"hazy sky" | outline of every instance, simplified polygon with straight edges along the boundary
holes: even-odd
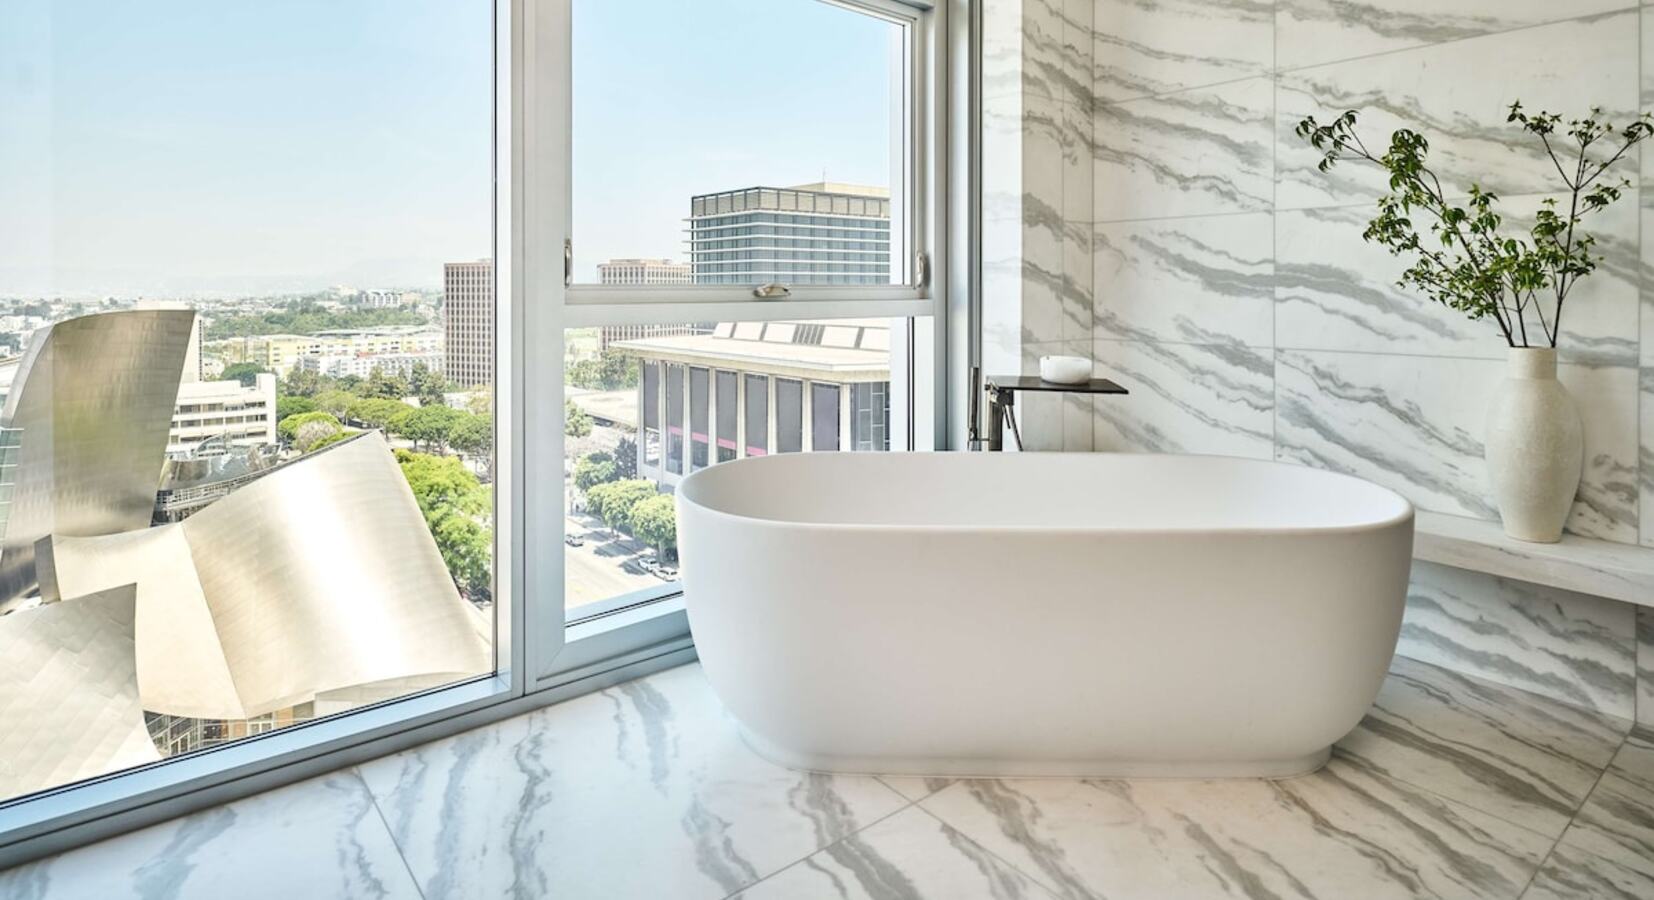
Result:
[[[485,256],[491,245],[491,11],[482,0],[154,0],[0,0],[0,295],[215,294],[328,287],[438,286],[443,262]],[[684,256],[682,228],[690,194],[745,186],[830,180],[888,182],[888,25],[811,0],[576,0],[576,243],[582,275],[610,256]]]

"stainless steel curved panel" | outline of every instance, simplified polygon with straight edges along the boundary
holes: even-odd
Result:
[[[90,315],[59,322],[37,331],[22,361],[0,417],[0,425],[19,441],[11,473],[14,484],[0,542],[0,610],[36,587],[35,542],[46,535],[72,536],[105,535],[148,526],[163,462],[168,431],[195,316],[193,310],[130,310]]]
[[[492,670],[486,617],[460,597],[389,447],[377,432],[369,432],[291,463],[227,496],[181,523],[105,537],[55,537],[43,559],[52,565],[46,580],[66,597],[129,581],[137,584],[138,669],[145,710],[200,718],[242,719],[312,700],[319,693],[400,678],[458,679]]]
[[[135,587],[130,584],[0,617],[0,800],[154,761],[160,757],[147,732],[138,689],[134,649]]]

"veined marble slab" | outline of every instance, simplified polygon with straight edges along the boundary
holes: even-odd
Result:
[[[1630,720],[1602,714],[1398,657],[1371,711],[1358,727],[1335,747],[1335,756],[1353,761],[1374,772],[1416,786],[1541,833],[1551,840],[1559,838],[1631,726]]]
[[[1613,11],[1627,7],[1625,0],[1499,0],[1456,0],[1450,6],[1435,0],[1368,0],[1359,4],[1334,0],[1278,0],[1276,23],[1278,65],[1288,68],[1470,38],[1569,18]]]
[[[1282,211],[1275,215],[1276,335],[1279,347],[1381,353],[1403,350],[1410,354],[1505,359],[1507,344],[1493,317],[1474,321],[1415,290],[1396,286],[1409,261],[1363,239],[1362,232],[1377,213],[1376,206],[1365,205]],[[1573,290],[1565,303],[1559,352],[1565,362],[1633,366],[1638,358],[1638,324],[1640,296],[1638,191],[1632,190],[1615,205],[1585,221],[1588,232],[1597,238],[1596,254],[1603,257],[1596,271]],[[1507,232],[1525,235],[1533,214],[1545,199],[1566,203],[1566,196],[1504,198],[1502,204]],[[1547,322],[1555,322],[1554,297],[1539,297],[1534,303]],[[1537,345],[1544,341],[1538,314],[1528,314],[1529,340]]]
[[[360,766],[427,900],[448,897],[499,896],[718,898],[728,896],[906,806],[907,800],[872,777],[837,777],[799,773],[764,762],[746,748],[696,666],[685,666]]]
[[[1589,853],[1634,870],[1654,881],[1654,733],[1634,732],[1621,748],[1567,831],[1562,840],[1564,846]]]
[[[1495,360],[1287,350],[1276,351],[1276,457],[1356,475],[1398,490],[1424,510],[1492,520],[1498,516],[1485,479],[1483,435],[1487,410],[1502,379],[1505,363]],[[1634,544],[1638,530],[1635,368],[1562,365],[1558,375],[1579,404],[1585,427],[1585,473],[1568,525],[1570,533]]]
[[[165,898],[169,900],[221,900],[225,898],[420,898],[419,890],[408,872],[368,790],[354,772],[346,771],[299,783],[182,817],[0,873],[0,896],[13,900],[83,900],[87,898]]]
[[[1269,459],[1273,437],[1272,365],[1268,351],[1231,343],[1185,344],[1100,340],[1095,342],[1096,376],[1114,379],[1132,393],[1124,396],[1099,397],[1094,400],[1096,419],[1093,449],[1107,451],[1190,453],[1207,453]]]
[[[1094,20],[1093,89],[1099,101],[1114,102],[1236,80],[1269,72],[1274,63],[1274,5],[1268,0],[1168,0],[1147,3],[1142,0],[1097,0]]]
[[[1626,719],[1635,717],[1635,607],[1627,603],[1425,562],[1415,562],[1397,654]]]
[[[920,808],[910,807],[785,869],[739,895],[744,900],[908,900],[978,898],[997,900],[1055,900],[1054,896],[1003,861]]]
[[[1640,371],[1640,414],[1639,483],[1641,544],[1646,547],[1654,548],[1654,366],[1645,366]],[[1654,319],[1654,310],[1645,305],[1644,317],[1645,329],[1650,319]],[[1644,354],[1648,353],[1650,344],[1645,337]]]
[[[1274,345],[1274,274],[1271,213],[1249,214],[1103,224],[1097,226],[1093,237],[1095,272],[1095,326],[1097,339],[1156,340],[1190,343],[1218,339],[1264,349]]]
[[[1549,544],[1521,541],[1507,536],[1498,522],[1420,511],[1416,517],[1414,555],[1416,559],[1582,593],[1644,606],[1654,604],[1654,556],[1646,548],[1565,534],[1559,543]]]
[[[1093,449],[1093,398],[1087,394],[1048,392],[1021,392],[1016,399],[1016,407],[1025,450],[1033,451],[1055,451],[1084,452]],[[1025,345],[1025,354],[1019,374],[1037,375],[1039,371],[1039,358],[1044,355],[1058,355],[1090,358],[1093,344],[1088,340]],[[1014,438],[1006,433],[1006,448],[1014,447]]]
[[[1350,204],[1379,196],[1387,178],[1377,167],[1342,164],[1325,174],[1315,169],[1321,155],[1292,132],[1301,118],[1311,113],[1324,122],[1350,108],[1360,111],[1359,130],[1370,148],[1386,147],[1392,130],[1406,126],[1430,141],[1429,163],[1451,192],[1464,192],[1473,181],[1503,196],[1551,192],[1563,187],[1541,144],[1505,120],[1510,103],[1519,98],[1530,111],[1549,110],[1567,117],[1584,115],[1592,105],[1603,107],[1613,122],[1632,120],[1638,108],[1638,13],[1632,11],[1564,22],[1289,72],[1280,75],[1276,100],[1278,209]],[[1628,166],[1624,174],[1635,181],[1635,172]]]
[[[1094,218],[1099,222],[1268,210],[1272,201],[1272,86],[1267,77],[1151,98],[1098,106],[1095,115]]]
[[[1654,608],[1638,608],[1636,616],[1636,637],[1637,641],[1636,658],[1637,697],[1636,718],[1638,725],[1646,729],[1654,728]]]
[[[1554,849],[1526,892],[1522,896],[1522,900],[1644,900],[1654,896],[1654,878],[1621,864],[1562,844]]]
[[[1070,898],[1360,897],[1366,900],[1407,897],[1512,898],[1518,894],[1549,848],[1549,838],[1336,758],[1324,770],[1308,776],[1280,781],[1242,780],[1221,782],[1021,780],[960,782],[921,802],[925,808],[1060,896]]]

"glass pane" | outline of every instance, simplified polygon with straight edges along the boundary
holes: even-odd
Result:
[[[781,453],[801,451],[803,444],[803,383],[792,379],[776,378],[775,383],[776,427],[776,450]]]
[[[161,5],[19,1],[0,4],[0,361],[0,707],[7,751],[0,768],[0,800],[238,739],[493,671],[493,12],[486,4],[394,2],[231,4],[185,0]]]
[[[841,449],[839,441],[840,429],[840,400],[843,386],[836,384],[818,383],[812,382],[811,387],[811,449],[815,451],[835,451]]]
[[[623,285],[887,284],[906,280],[901,249],[905,134],[891,126],[905,108],[906,27],[822,0],[655,0],[575,0],[573,8],[573,223],[576,283]],[[786,65],[757,65],[750,48],[785,48]]]
[[[889,331],[904,324],[883,319],[850,319],[825,322],[735,322],[569,329],[566,333],[566,502],[566,606],[589,613],[671,592],[677,577],[675,513],[671,495],[684,476],[685,453],[694,468],[765,455],[772,446],[783,452],[841,449],[841,422],[858,388],[871,397],[887,397],[892,376]],[[866,405],[867,427],[890,433],[890,406]],[[649,452],[655,430],[665,434],[664,452]],[[841,335],[833,345],[813,339],[830,329]],[[804,423],[812,423],[812,441],[805,443]],[[818,373],[820,378],[798,378],[799,373]],[[865,449],[890,449],[887,443]]]

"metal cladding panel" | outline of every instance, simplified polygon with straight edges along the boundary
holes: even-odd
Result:
[[[195,315],[192,310],[133,310],[91,315],[58,322],[37,332],[14,380],[0,424],[21,431],[11,504],[0,543],[0,609],[37,586],[34,545],[41,537],[103,535],[144,528],[150,521],[172,416]]]
[[[139,695],[134,650],[135,586],[128,584],[93,594],[0,617],[0,800],[159,760],[159,755],[148,734]]]
[[[52,553],[55,581],[66,595],[126,581],[138,583],[138,665],[146,710],[202,718],[244,719],[313,699],[319,693],[400,678],[477,675],[493,669],[485,618],[459,595],[391,451],[378,432],[370,432],[295,461],[235,492],[180,523],[115,537],[55,539]]]

